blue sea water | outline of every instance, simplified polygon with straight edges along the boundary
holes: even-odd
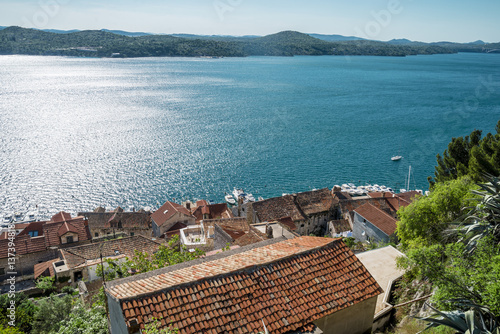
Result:
[[[360,185],[370,182],[403,189],[410,164],[413,172],[410,186],[427,190],[427,176],[433,174],[436,154],[443,152],[452,137],[467,135],[476,128],[491,133],[500,117],[500,56],[491,53],[396,57],[260,57],[215,59],[183,58],[95,59],[22,56],[0,56],[0,212],[25,211],[38,207],[48,215],[64,210],[72,212],[93,209],[98,206],[151,206],[166,200],[207,199],[222,201],[225,192],[241,187],[257,196],[268,197],[350,182]],[[389,159],[398,153],[405,158],[394,163]]]

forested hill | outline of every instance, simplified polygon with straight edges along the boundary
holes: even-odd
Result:
[[[221,57],[240,57],[256,55],[275,56],[316,55],[362,55],[401,56],[423,54],[453,53],[458,51],[454,47],[429,44],[411,44],[393,45],[389,43],[363,40],[331,42],[312,37],[306,34],[292,31],[286,31],[262,37],[204,39],[176,37],[168,35],[148,35],[132,37],[101,30],[82,31],[63,34],[16,27],[8,27],[0,31],[0,54],[5,55],[19,54],[30,55],[54,55],[96,57],[134,57],[179,56],[194,57],[198,56]]]

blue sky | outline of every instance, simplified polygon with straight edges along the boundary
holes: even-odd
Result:
[[[160,33],[179,33],[245,35],[264,35],[286,30],[294,30],[310,33],[337,34],[362,37],[379,40],[389,40],[395,38],[407,38],[411,40],[430,42],[443,40],[461,42],[468,42],[480,39],[489,42],[500,42],[500,21],[497,16],[500,11],[500,0],[478,0],[474,1],[454,0],[358,0],[352,1],[326,0],[267,0],[88,0],[0,0],[0,26],[16,25],[33,28],[60,29],[114,29]]]

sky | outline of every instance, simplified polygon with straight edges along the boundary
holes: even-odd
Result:
[[[500,18],[500,0],[356,0],[350,1],[328,0],[192,0],[0,0],[0,26],[19,26],[30,28],[71,30],[105,29],[155,33],[186,33],[208,35],[266,35],[285,30],[292,30],[308,33],[335,34],[360,37],[384,41],[397,38],[406,38],[414,41],[433,42],[439,41],[470,42],[478,40],[489,42],[500,42]]]

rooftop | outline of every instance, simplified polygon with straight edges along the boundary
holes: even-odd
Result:
[[[384,295],[391,292],[387,291],[388,283],[402,276],[405,270],[398,269],[396,262],[398,257],[404,256],[404,254],[391,246],[381,248],[357,254],[358,259],[359,259],[381,287],[383,288],[385,293],[378,296],[375,314],[386,308],[384,301]]]
[[[307,215],[313,215],[322,212],[329,211],[332,207],[334,203],[334,199],[329,189],[324,187],[323,189],[315,190],[296,194],[296,201],[301,210]]]
[[[378,295],[382,292],[378,284],[352,252],[340,239],[333,239],[304,236],[290,240],[279,240],[265,241],[262,246],[254,248],[245,247],[213,256],[213,260],[206,258],[107,283],[106,293],[120,303],[127,323],[135,319],[142,329],[152,316],[161,319],[162,328],[171,325],[179,329],[181,333],[257,332],[263,329],[261,319],[265,319],[268,330],[274,333],[284,333],[296,330],[322,317]]]
[[[369,203],[367,203],[353,210],[360,215],[365,219],[374,225],[384,233],[389,236],[393,235],[396,231],[396,226],[397,220],[385,212],[381,210]]]
[[[168,201],[150,216],[158,226],[161,226],[173,216],[177,213],[192,217],[192,216],[188,209],[179,204],[172,202]]]
[[[290,217],[294,221],[298,221],[306,219],[300,212],[295,203],[293,195],[284,195],[286,196],[277,197],[266,199],[262,201],[251,203],[253,209],[261,222],[272,221],[284,217]]]
[[[133,256],[135,250],[151,254],[157,251],[161,244],[145,237],[140,235],[136,236],[112,240],[64,249],[61,252],[69,268],[75,267],[89,260],[94,260],[100,258],[101,252],[103,257],[109,257],[123,254],[129,257]]]

